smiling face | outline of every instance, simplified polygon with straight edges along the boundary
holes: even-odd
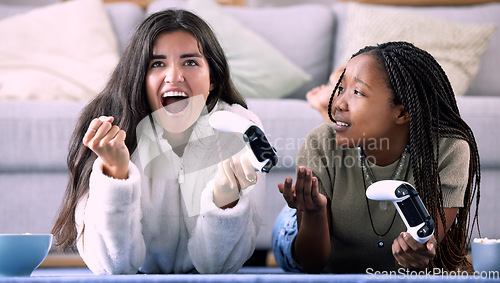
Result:
[[[343,79],[339,87],[340,94],[333,99],[332,114],[336,123],[333,125],[336,131],[336,140],[338,145],[345,147],[352,147],[361,146],[366,149],[383,150],[390,148],[378,148],[382,145],[389,146],[395,141],[405,142],[408,135],[408,116],[402,105],[395,105],[393,101],[394,95],[392,90],[389,86],[389,79],[384,67],[371,55],[365,53],[352,58],[347,65]]]
[[[198,43],[194,36],[188,32],[181,30],[172,32],[162,33],[154,40],[153,57],[149,64],[146,76],[146,86],[148,103],[153,111],[153,116],[167,131],[178,133],[184,131],[193,125],[199,117],[205,105],[209,92],[213,88],[210,81],[210,73],[208,63],[203,53],[199,50]]]

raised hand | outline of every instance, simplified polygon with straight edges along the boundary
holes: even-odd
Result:
[[[118,179],[128,179],[128,168],[130,157],[128,149],[125,144],[126,133],[116,125],[112,125],[114,118],[112,117],[102,116],[92,120],[83,139],[83,144],[89,148],[101,158],[103,162],[103,173],[111,177]]]
[[[327,200],[325,196],[319,193],[318,186],[318,182],[317,178],[312,176],[311,170],[301,166],[297,173],[297,179],[295,185],[292,185],[293,181],[291,177],[286,178],[284,183],[278,184],[279,191],[282,193],[289,207],[294,208],[298,210],[310,212],[318,212],[325,208],[327,203]]]

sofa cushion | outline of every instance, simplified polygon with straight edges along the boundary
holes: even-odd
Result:
[[[500,105],[500,97],[483,97],[466,96],[462,97],[457,97],[457,102],[462,118],[471,128],[475,136],[479,151],[481,167],[483,169],[500,169],[500,148],[496,143],[500,136],[500,117],[499,113]]]
[[[315,76],[308,70],[302,71],[295,57],[290,58],[281,52],[294,49],[310,55],[310,50],[287,45],[276,48],[268,38],[276,37],[275,42],[282,42],[283,38],[287,38],[289,43],[297,39],[297,25],[290,26],[294,21],[303,23],[318,16],[310,11],[303,17],[303,11],[297,8],[293,10],[283,9],[270,10],[260,9],[250,9],[246,7],[223,7],[215,9],[207,6],[213,5],[213,1],[189,1],[185,4],[174,1],[155,1],[148,7],[148,14],[161,10],[174,7],[190,9],[201,16],[212,26],[226,53],[234,82],[243,95],[248,98],[277,98],[285,96],[292,96],[298,92],[304,97],[303,89],[298,90],[307,80]],[[326,7],[318,6],[315,11],[321,10],[327,19],[331,19],[331,14]],[[322,40],[328,47],[322,49],[329,54],[330,43],[326,40]],[[332,20],[328,21],[327,27],[330,31]],[[329,62],[322,63],[328,67],[323,70],[328,70]],[[325,26],[321,25],[320,31],[324,31]],[[269,37],[265,36],[264,29]],[[326,78],[327,74],[321,74]],[[264,25],[267,21],[268,25]]]
[[[295,170],[295,160],[299,149],[308,133],[315,127],[323,123],[320,113],[308,105],[307,101],[296,99],[250,99],[248,103],[249,110],[253,111],[260,119],[263,124],[264,130],[272,146],[276,149],[278,157],[278,164],[271,172]]]
[[[456,95],[463,96],[478,71],[480,58],[486,47],[491,36],[495,29],[494,25],[485,25],[467,24],[451,21],[436,19],[404,11],[400,11],[375,5],[366,5],[351,3],[348,8],[345,38],[343,44],[345,51],[341,61],[346,63],[353,54],[365,46],[392,41],[408,41],[432,54],[446,72]]]
[[[26,101],[21,103],[16,101],[5,101],[0,104],[0,136],[7,137],[0,139],[0,171],[20,172],[35,171],[66,171],[66,158],[69,140],[80,112],[84,106],[85,102],[63,101]],[[316,110],[309,106],[305,100],[291,99],[247,99],[249,109],[257,115],[263,123],[264,130],[271,143],[277,150],[279,161],[275,171],[295,169],[295,159],[298,151],[308,132],[324,121]]]
[[[17,172],[67,172],[66,159],[70,137],[74,129],[76,120],[85,103],[61,100],[62,101],[4,101],[0,103],[0,156],[0,172],[6,173]]]
[[[303,4],[301,5],[296,5],[273,7],[254,8],[254,9],[233,6],[229,7],[225,7],[225,11],[232,15],[248,28],[259,34],[271,44],[276,47],[287,57],[304,70],[311,75],[312,79],[286,97],[294,98],[305,99],[305,93],[314,87],[327,82],[331,67],[332,41],[334,37],[334,16],[327,6],[314,4]]]
[[[26,13],[18,14],[7,18],[0,21],[0,36],[3,40],[0,46],[0,99],[58,99],[89,100],[99,92],[116,64],[119,57],[116,38],[100,1],[73,1],[56,4],[34,9]]]
[[[481,233],[481,237],[486,237],[492,239],[500,239],[500,219],[499,206],[498,206],[500,198],[498,192],[498,184],[500,184],[500,178],[499,169],[494,169],[482,168],[481,171],[480,196],[480,202],[478,214],[479,226]],[[479,237],[479,233],[476,226],[471,238]],[[472,214],[476,208],[475,201],[470,209]]]
[[[425,16],[435,19],[453,21],[462,23],[485,24],[494,24],[497,28],[494,32],[486,49],[480,59],[480,67],[465,95],[486,96],[498,96],[500,93],[500,84],[494,83],[500,76],[500,56],[498,56],[498,50],[500,50],[500,4],[495,3],[486,4],[463,6],[442,6],[424,7],[392,6],[388,5],[384,6],[399,11],[403,11]],[[337,32],[335,42],[334,67],[339,63],[345,51],[343,47],[343,41],[346,28],[347,11],[348,4],[337,2],[331,6],[337,17]]]
[[[2,172],[0,171],[0,233],[30,233],[34,234],[43,233],[50,233],[58,210],[61,204],[67,182],[68,182],[68,172],[56,172],[22,173]]]

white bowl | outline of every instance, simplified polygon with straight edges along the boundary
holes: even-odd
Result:
[[[33,271],[39,266],[46,257],[49,251],[52,241],[52,234],[0,234],[0,276],[30,276]]]
[[[486,239],[476,238],[471,244],[472,259],[472,263],[475,271],[480,272],[491,272],[500,271],[500,240]]]

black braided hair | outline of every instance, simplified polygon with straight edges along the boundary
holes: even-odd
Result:
[[[442,137],[461,138],[469,144],[470,150],[469,176],[464,198],[464,207],[460,208],[454,222],[437,249],[437,255],[428,267],[432,268],[437,267],[446,270],[455,270],[459,268],[470,268],[471,266],[466,257],[474,224],[478,224],[478,211],[480,192],[480,162],[477,145],[472,131],[460,115],[452,87],[444,71],[436,60],[427,52],[407,42],[390,42],[374,46],[368,46],[358,51],[352,58],[361,54],[368,54],[374,57],[386,70],[389,78],[389,85],[395,95],[393,100],[396,105],[402,104],[410,116],[409,150],[412,169],[416,188],[433,219],[440,218],[446,228],[446,221],[444,211],[441,184],[438,172],[439,147],[437,141]],[[330,120],[334,121],[331,113],[332,103],[344,75],[345,69],[331,94],[328,109]],[[475,197],[476,209],[471,222],[470,210]]]

